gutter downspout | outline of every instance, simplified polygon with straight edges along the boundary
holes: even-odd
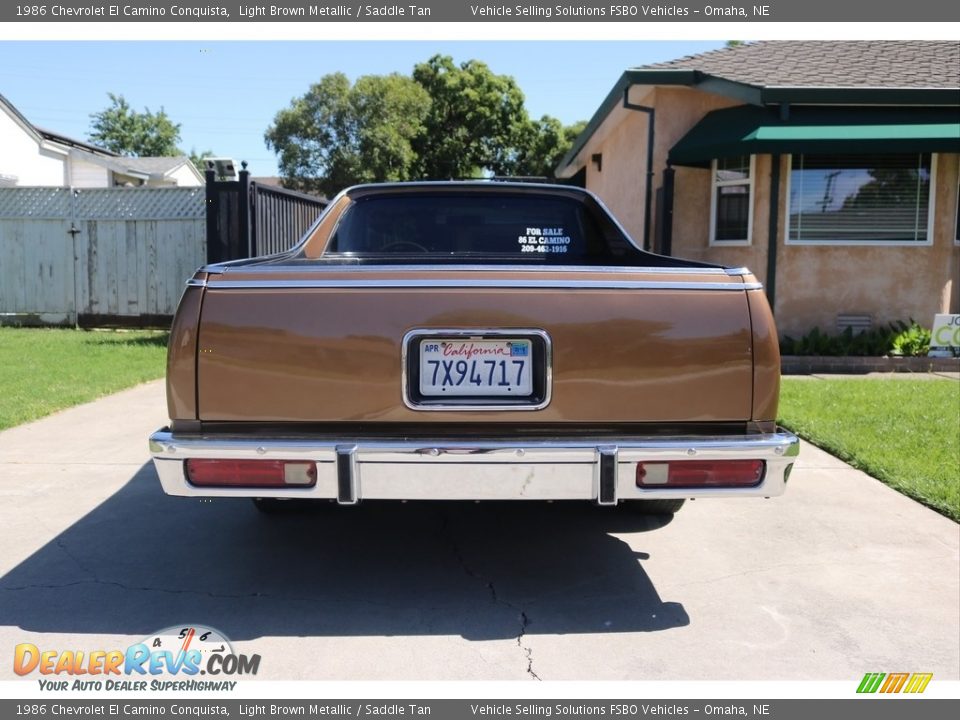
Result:
[[[651,250],[650,241],[651,213],[652,199],[652,188],[654,175],[653,164],[655,121],[655,108],[631,103],[629,99],[629,92],[632,85],[628,85],[624,88],[622,108],[648,113],[648,126],[646,172],[646,182],[644,208],[644,226],[643,249],[647,251]]]
[[[660,225],[662,229],[659,253],[668,256],[672,256],[673,215],[674,205],[675,170],[669,162],[663,172],[662,184],[663,192],[663,215]]]
[[[780,179],[781,171],[781,154],[773,154],[771,158],[770,193],[768,236],[768,251],[766,281],[764,285],[772,314],[775,313],[775,300],[777,261],[778,239]]]

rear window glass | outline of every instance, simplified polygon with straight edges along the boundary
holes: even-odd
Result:
[[[609,256],[608,245],[597,221],[584,204],[573,199],[525,194],[443,194],[427,195],[416,194],[360,198],[346,211],[335,232],[327,253],[365,257],[423,255],[463,258],[476,257],[563,263],[591,263]]]

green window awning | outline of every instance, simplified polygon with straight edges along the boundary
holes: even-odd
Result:
[[[668,160],[672,165],[709,167],[712,159],[747,154],[796,153],[845,153],[960,152],[960,107],[916,108],[878,108],[874,107],[838,108],[792,107],[787,120],[780,119],[778,108],[739,106],[710,112],[670,149]]]

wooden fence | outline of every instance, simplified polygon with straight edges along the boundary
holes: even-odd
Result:
[[[88,189],[30,188],[0,188],[0,324],[127,325],[168,325],[186,281],[206,259],[204,188],[128,188]]]

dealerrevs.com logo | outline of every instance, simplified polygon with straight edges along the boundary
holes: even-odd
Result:
[[[23,677],[36,673],[46,677],[38,678],[41,690],[72,690],[125,691],[163,690],[186,691],[234,690],[237,681],[228,678],[257,675],[261,658],[259,654],[249,655],[236,653],[228,638],[216,630],[205,625],[184,625],[165,628],[124,649],[101,650],[45,649],[31,643],[19,643],[14,650],[14,672]]]

